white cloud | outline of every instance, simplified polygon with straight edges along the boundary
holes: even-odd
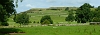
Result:
[[[36,7],[30,4],[27,4],[26,7],[30,7],[31,8]]]

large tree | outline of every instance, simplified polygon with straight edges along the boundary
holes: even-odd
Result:
[[[88,3],[86,3],[84,4],[78,8],[76,12],[76,17],[75,15],[76,19],[76,20],[78,23],[82,22],[80,23],[85,23],[91,19],[92,18],[91,13],[91,9],[89,9],[94,7],[92,6]]]
[[[20,25],[24,24],[22,25],[27,25],[29,22],[29,15],[26,14],[28,13],[19,13],[21,14],[17,14],[14,18],[14,20],[17,24],[18,22]]]
[[[98,6],[98,9],[97,7],[94,13],[92,14],[94,14],[94,18],[93,16],[92,22],[100,22],[100,6]]]
[[[16,6],[19,6],[17,5],[18,1],[19,0],[13,1],[15,0],[0,0],[0,25],[7,26],[8,26],[7,19],[8,17],[9,19],[10,15],[14,14],[16,12],[14,2],[16,2]],[[22,1],[23,0],[21,0],[21,1]]]
[[[66,21],[71,22],[75,20],[74,14],[73,11],[69,11],[69,13],[67,17],[65,19]]]

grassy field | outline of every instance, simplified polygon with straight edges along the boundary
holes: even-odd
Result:
[[[91,25],[92,26],[89,25],[85,26],[43,26],[31,27],[19,28],[17,28],[22,30],[26,32],[23,34],[16,34],[19,35],[100,35],[100,26],[96,26],[95,24],[95,26]]]
[[[96,25],[95,26],[93,25],[88,25],[80,26],[82,25],[78,26],[77,25],[73,26],[39,26],[27,27],[23,27],[19,28],[21,27],[17,28],[20,29],[26,32],[23,34],[16,34],[19,35],[100,35],[100,26]],[[63,23],[66,24],[69,22],[65,21],[65,19],[68,15],[68,11],[57,11],[51,10],[47,10],[45,11],[41,11],[32,13],[28,13],[29,16],[31,16],[30,19],[31,22],[34,22],[35,20],[36,23],[31,23],[28,25],[34,25],[38,23],[36,22],[40,22],[40,20],[42,17],[42,16],[46,15],[50,15],[51,19],[53,20],[54,24],[60,23],[63,24]],[[13,22],[12,17],[11,19],[10,17],[8,22],[10,26],[20,26],[18,25],[20,24]],[[76,24],[78,23],[74,21],[72,22],[70,23],[72,24]],[[88,24],[90,23],[85,23]]]
[[[62,11],[50,10],[46,10],[42,11],[38,11],[33,13],[26,13],[30,16],[32,17],[29,18],[32,23],[29,24],[33,24],[34,20],[37,24],[37,22],[41,22],[40,21],[42,17],[42,16],[46,15],[50,15],[51,19],[52,19],[54,24],[59,23],[67,23],[69,22],[65,21],[65,19],[68,15],[68,11]],[[8,23],[10,24],[8,25],[14,25],[12,26],[17,25],[19,24],[17,22],[16,24],[13,20],[13,17],[12,15],[9,19]]]
[[[37,22],[41,22],[40,21],[42,17],[42,16],[46,15],[50,15],[51,19],[52,19],[54,24],[59,24],[57,23],[64,24],[62,23],[67,24],[70,22],[65,21],[65,19],[68,15],[68,11],[63,11],[51,10],[45,10],[43,11],[39,11],[32,13],[26,13],[31,17],[29,18],[32,23],[28,24],[31,25],[32,25],[36,24]],[[12,18],[14,18],[12,17],[14,16],[10,17],[8,22],[10,26],[19,26],[19,24],[14,22]],[[76,24],[76,22],[71,22],[72,24]],[[35,21],[35,23],[33,22]]]
[[[68,12],[66,11],[59,11],[52,10],[48,10],[44,11],[41,11],[33,13],[28,13],[28,15],[32,16],[30,17],[30,21],[34,22],[33,21],[39,22],[42,16],[46,15],[50,15],[51,19],[55,22],[53,23],[60,22],[66,22],[65,19],[66,16],[67,18]]]
[[[58,23],[63,24],[69,24],[69,22],[65,21],[65,19],[68,15],[68,11],[64,11],[52,10],[45,10],[41,11],[37,11],[33,13],[26,13],[31,17],[29,18],[32,23],[29,23],[29,25],[33,25],[36,24],[37,22],[40,22],[41,18],[45,15],[50,15],[51,19],[52,19],[54,24],[60,24]],[[12,18],[14,17],[12,15],[9,19],[8,24],[9,22],[9,26],[19,26],[19,24],[14,22]],[[71,24],[77,24],[77,22],[73,21],[75,22],[71,22]],[[35,23],[33,22],[35,21]],[[38,24],[39,24],[40,23],[38,23]]]

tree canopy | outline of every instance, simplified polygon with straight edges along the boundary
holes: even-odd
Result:
[[[1,26],[3,24],[1,23],[8,24],[7,21],[8,19],[6,18],[9,18],[12,14],[16,13],[14,2],[16,2],[16,6],[19,6],[17,5],[18,1],[19,0],[13,1],[15,0],[0,0],[0,17],[1,15],[0,20],[1,25],[0,23]],[[5,26],[4,24],[3,26]],[[21,0],[21,1],[22,1],[23,0]]]
[[[89,9],[94,7],[92,6],[88,3],[84,3],[83,5],[78,8],[76,12],[76,16],[74,17],[76,17],[76,21],[79,23],[82,22],[80,23],[85,23],[91,19],[92,18],[91,14],[91,10],[90,12],[91,9]]]
[[[53,22],[50,16],[48,15],[46,15],[42,17],[40,21],[41,24],[53,24]]]
[[[19,14],[18,14],[14,17],[14,21],[17,23],[21,24],[19,25],[24,24],[25,25],[29,23],[29,15],[26,14],[28,13],[21,13]]]
[[[14,13],[15,11],[14,7],[15,9],[15,7],[13,3],[15,3],[11,0],[0,0],[0,17],[1,15],[0,20],[2,26],[2,23],[6,23],[7,25],[7,18],[11,16],[10,15]]]
[[[64,19],[67,21],[71,21],[71,22],[75,20],[74,14],[73,11],[69,11],[69,13],[67,17]]]
[[[100,22],[100,6],[98,6],[98,9],[97,7],[94,13],[92,14],[94,14],[94,18],[93,16],[92,22]]]

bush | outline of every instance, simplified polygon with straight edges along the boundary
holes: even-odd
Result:
[[[39,23],[38,21],[37,23]]]
[[[37,23],[35,21],[32,23]]]
[[[96,17],[95,16],[92,20],[92,22],[100,22],[100,18]]]
[[[6,22],[1,23],[2,26],[8,26],[10,25]]]
[[[53,21],[52,21],[50,16],[48,15],[44,16],[43,16],[40,21],[41,24],[53,24]]]
[[[13,28],[0,28],[0,33],[3,34],[13,33],[24,32],[22,30]]]
[[[42,25],[47,24],[47,25],[50,24],[50,21],[46,20],[41,23]]]

